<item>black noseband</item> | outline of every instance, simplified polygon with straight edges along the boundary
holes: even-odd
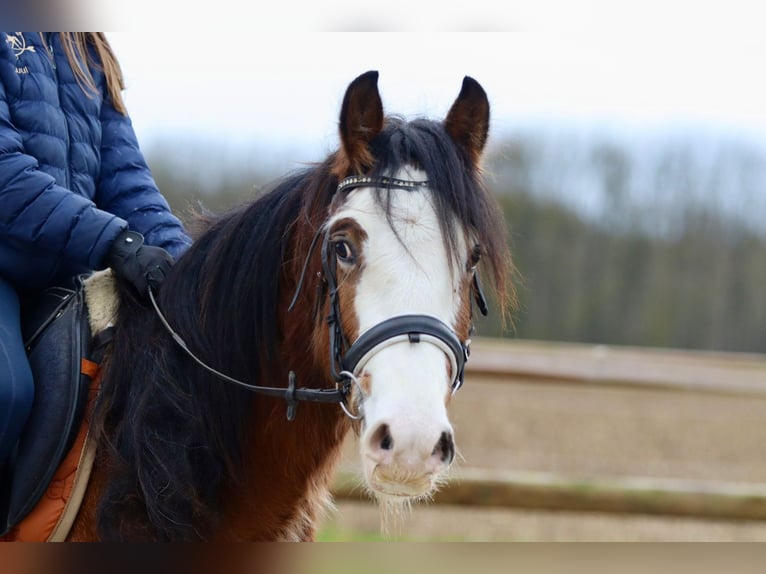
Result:
[[[469,346],[461,342],[453,330],[441,320],[431,316],[414,314],[393,317],[374,326],[362,334],[346,352],[342,359],[343,370],[356,374],[363,369],[369,359],[377,352],[394,343],[407,342],[414,344],[424,342],[433,344],[445,353],[450,361],[452,368],[452,387],[453,393],[462,386],[465,365],[469,352]]]

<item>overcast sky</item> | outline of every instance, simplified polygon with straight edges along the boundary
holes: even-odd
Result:
[[[108,33],[127,80],[126,100],[140,139],[147,144],[163,139],[201,139],[238,145],[273,146],[275,150],[302,147],[317,156],[335,145],[338,109],[346,86],[357,75],[373,68],[380,71],[379,85],[387,112],[443,116],[456,96],[464,75],[471,75],[483,85],[491,100],[494,134],[528,123],[641,129],[668,126],[698,126],[752,134],[766,142],[766,39],[758,2],[643,2],[639,10],[616,12],[615,4],[598,0],[578,4],[545,0],[532,3],[509,2],[516,10],[458,13],[443,12],[438,24],[399,0],[386,3],[389,17],[309,11],[292,14],[295,25],[289,30],[285,19],[269,32],[267,20],[255,14],[253,31],[220,30],[216,21],[205,22],[203,13],[185,12],[177,25],[151,32],[132,31],[145,0],[138,0],[120,22],[122,31]],[[406,30],[402,32],[340,33],[348,29]],[[465,28],[508,30],[512,32],[446,32]],[[393,18],[398,6],[408,18]]]

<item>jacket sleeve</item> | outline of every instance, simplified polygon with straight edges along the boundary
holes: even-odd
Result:
[[[102,267],[107,252],[114,239],[128,225],[125,220],[97,208],[93,202],[56,184],[53,178],[40,170],[37,159],[25,153],[22,137],[12,123],[4,84],[0,81],[0,241],[7,241],[53,253],[79,267],[95,269]]]
[[[176,258],[191,244],[191,240],[185,232],[182,223],[171,211],[169,205],[155,183],[138,143],[130,118],[115,110],[109,98],[105,96],[101,114],[102,133],[101,154],[101,170],[97,190],[96,201],[100,208],[115,214],[127,221],[130,229],[144,235],[147,244],[163,247]]]

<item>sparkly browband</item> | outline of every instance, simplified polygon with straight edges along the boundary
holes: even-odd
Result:
[[[429,181],[418,181],[406,180],[384,177],[351,176],[342,180],[337,187],[336,192],[347,191],[354,188],[371,186],[393,189],[413,190],[428,185]]]

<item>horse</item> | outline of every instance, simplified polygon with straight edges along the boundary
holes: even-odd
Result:
[[[481,160],[489,132],[489,102],[483,87],[468,75],[443,121],[384,114],[376,70],[354,78],[345,91],[339,118],[339,147],[324,159],[289,173],[249,202],[216,216],[200,216],[201,233],[147,300],[118,281],[119,307],[112,346],[103,366],[100,393],[89,423],[97,448],[92,474],[68,541],[311,541],[330,502],[332,481],[347,434],[357,433],[366,487],[383,504],[399,504],[430,497],[456,457],[455,437],[446,409],[463,380],[476,305],[487,311],[478,275],[488,282],[502,313],[509,299],[511,265],[503,216],[484,182]]]

